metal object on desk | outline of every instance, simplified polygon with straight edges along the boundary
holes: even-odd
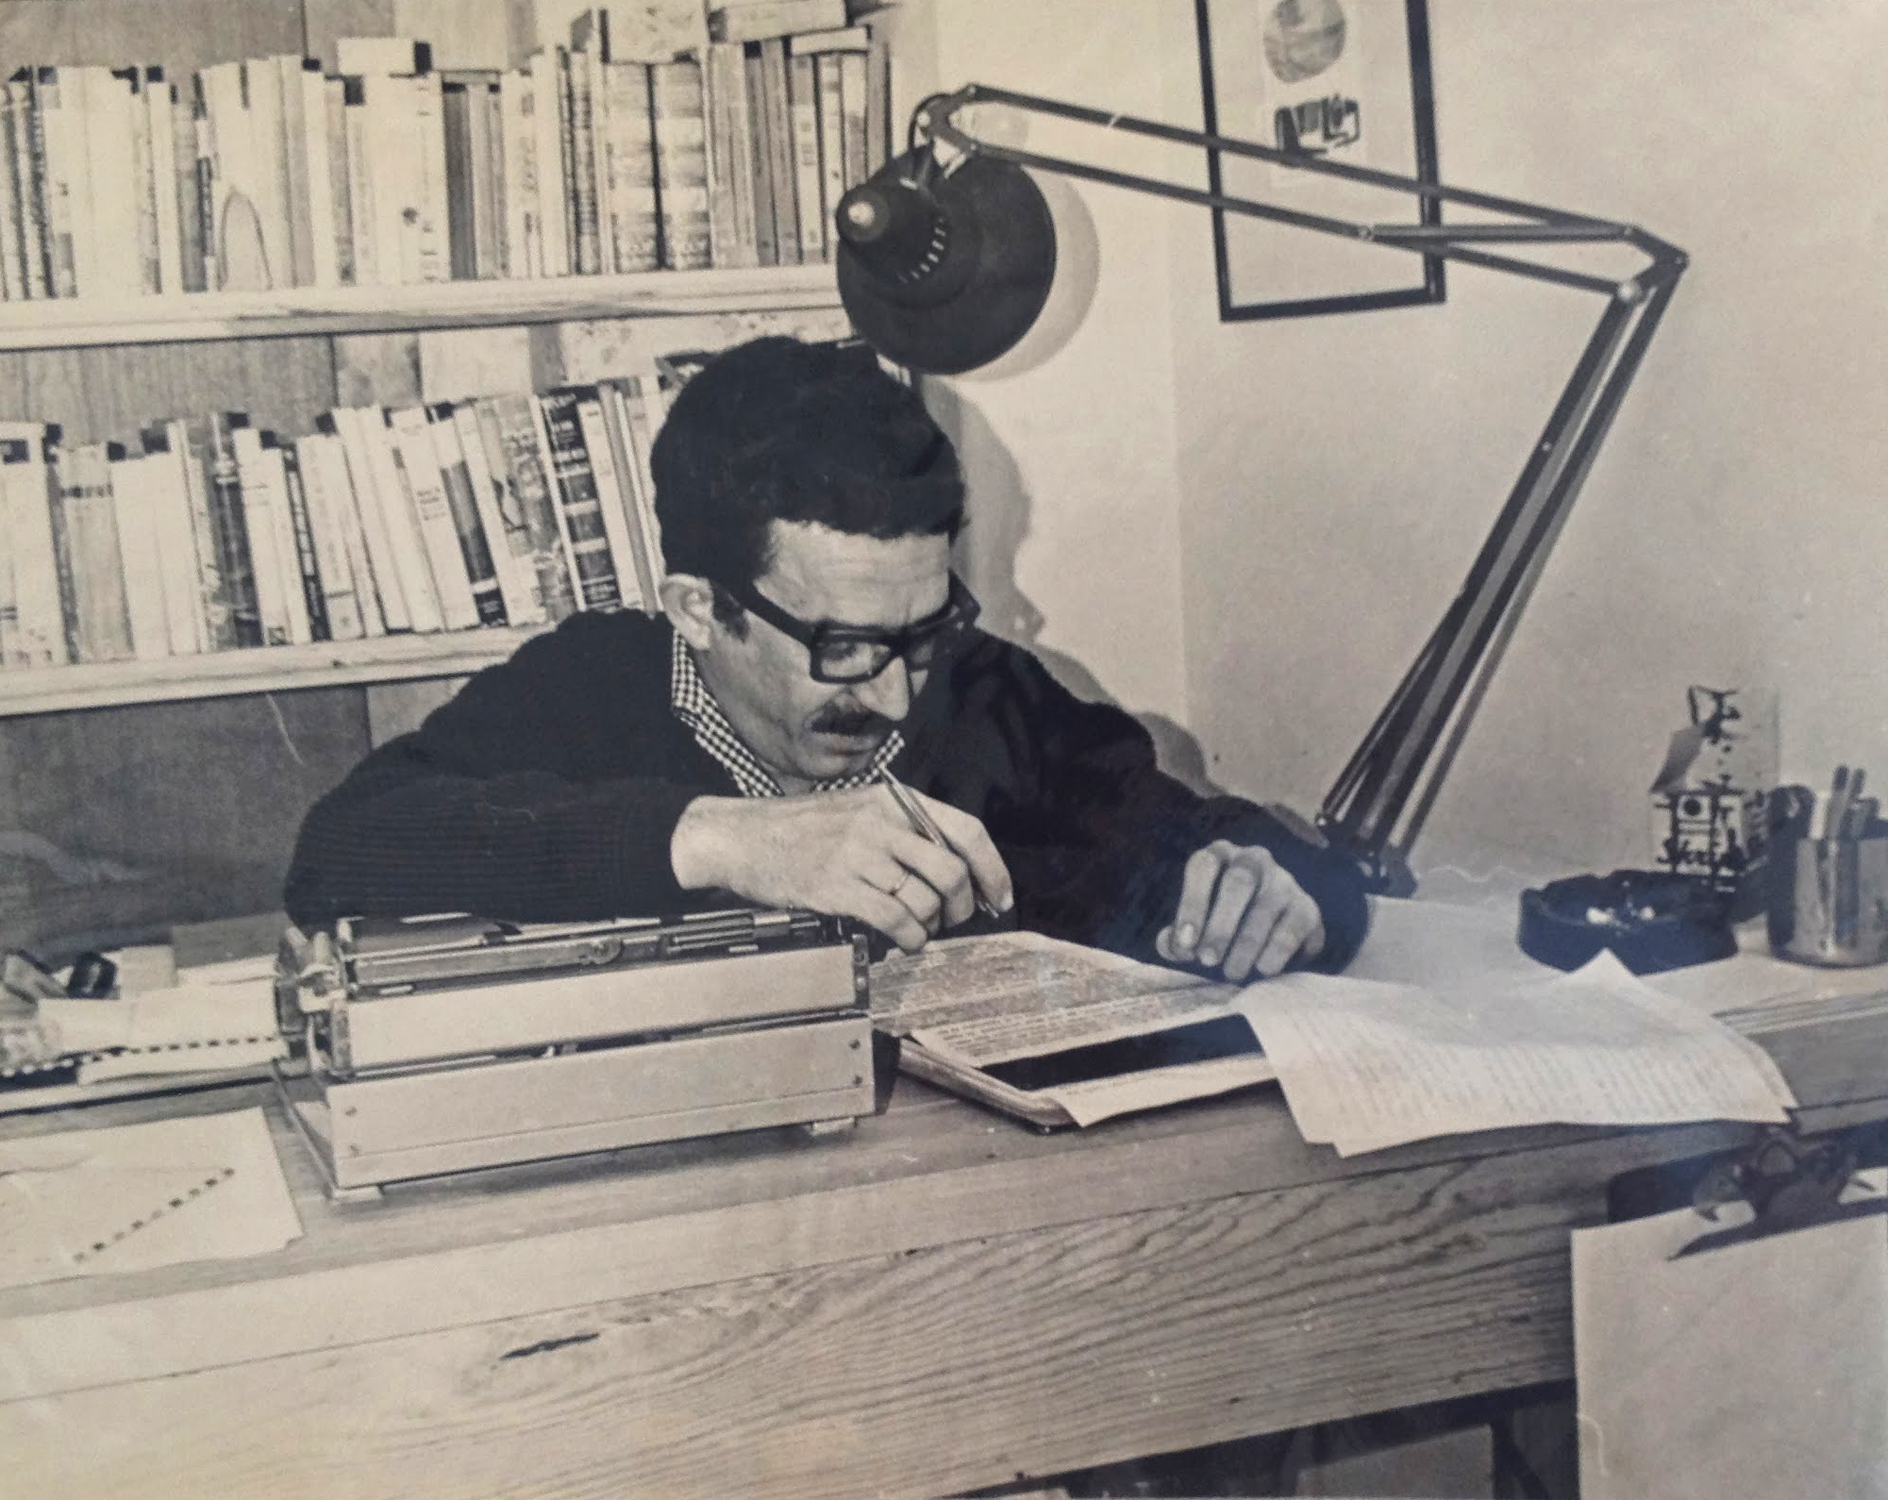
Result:
[[[462,917],[341,921],[333,934],[287,938],[276,984],[278,1017],[285,1031],[306,1041],[308,1077],[277,1077],[289,1112],[334,1193],[366,1190],[396,1180],[759,1127],[848,1122],[879,1107],[864,943],[843,921],[810,913],[739,909],[676,917],[561,924],[509,924]]]
[[[1861,795],[1867,772],[1842,766],[1836,770],[1830,795],[1820,802],[1806,785],[1780,786],[1771,802],[1774,853],[1767,911],[1770,944],[1777,957],[1822,966],[1861,966],[1888,960],[1888,828],[1879,821],[1877,798]]]

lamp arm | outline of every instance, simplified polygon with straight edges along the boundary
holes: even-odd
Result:
[[[1352,854],[1374,890],[1398,892],[1414,889],[1406,858],[1541,570],[1641,362],[1687,262],[1682,250],[1638,228],[1525,202],[1042,97],[972,84],[921,102],[912,118],[912,143],[941,142],[951,150],[1293,227],[1458,262],[1605,297],[1599,320],[1459,591],[1320,805],[1317,824],[1329,839]],[[982,102],[1405,193],[1424,202],[1446,203],[1507,216],[1503,222],[1372,224],[1308,213],[1240,196],[1026,150],[977,137],[958,119],[962,111]],[[1525,258],[1525,246],[1601,242],[1626,245],[1646,257],[1643,269],[1623,281]],[[1502,253],[1489,245],[1520,247],[1522,253]]]

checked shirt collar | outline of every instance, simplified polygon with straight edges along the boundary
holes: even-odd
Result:
[[[677,719],[688,727],[697,743],[728,773],[744,797],[767,797],[784,795],[782,787],[737,734],[694,663],[691,653],[679,634],[672,634],[671,709]],[[876,780],[904,747],[902,733],[894,728],[863,771],[814,783],[813,792],[841,790],[867,785]]]

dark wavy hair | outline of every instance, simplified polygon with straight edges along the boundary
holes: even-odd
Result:
[[[767,337],[734,347],[710,360],[678,393],[651,450],[655,503],[667,568],[738,588],[750,585],[771,566],[771,522],[813,522],[846,533],[884,539],[925,534],[955,536],[963,520],[964,486],[955,449],[913,390],[886,373],[865,345],[810,344],[784,337]],[[717,614],[739,619],[739,606],[717,589]]]

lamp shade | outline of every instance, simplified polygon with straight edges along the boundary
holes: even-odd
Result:
[[[991,362],[1017,344],[1042,312],[1056,274],[1056,238],[1049,209],[1040,190],[1020,166],[978,155],[961,161],[948,174],[939,170],[927,147],[899,156],[841,198],[835,213],[837,282],[843,305],[861,335],[891,361],[925,373],[960,374]]]

